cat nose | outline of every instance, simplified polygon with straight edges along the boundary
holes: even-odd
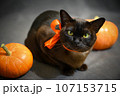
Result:
[[[75,41],[76,44],[79,44],[80,40],[81,39],[76,38]]]

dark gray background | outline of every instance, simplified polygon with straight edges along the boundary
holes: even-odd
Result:
[[[42,12],[46,10],[58,10],[63,9],[67,11],[71,16],[76,17],[84,18],[84,19],[88,18],[92,18],[97,15],[100,16],[104,17],[108,20],[114,22],[120,29],[120,0],[1,0],[0,3],[0,44],[3,43],[9,43],[13,42],[20,43],[24,44],[24,41],[26,37],[32,23],[35,18]],[[78,71],[77,70],[73,76],[65,76],[60,74],[59,70],[55,68],[45,64],[40,63],[34,60],[34,63],[32,68],[28,73],[21,77],[16,79],[120,79],[120,40],[118,37],[118,39],[114,46],[111,48],[107,50],[101,51],[92,51],[89,55],[85,62],[88,66],[89,69],[84,72]],[[2,79],[6,79],[1,77],[0,77]]]

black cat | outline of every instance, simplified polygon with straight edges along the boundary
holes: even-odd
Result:
[[[58,66],[61,70],[62,74],[67,75],[73,75],[75,70],[77,69],[83,71],[87,69],[87,65],[85,64],[83,64],[87,56],[92,49],[93,46],[96,40],[96,34],[101,27],[105,21],[105,19],[104,18],[100,18],[96,20],[89,22],[85,20],[77,18],[71,18],[69,14],[65,11],[64,10],[60,10],[60,13],[56,11],[46,11],[39,15],[35,20],[32,25],[27,37],[25,41],[25,45],[30,49],[33,54],[34,57],[41,62]],[[56,20],[54,19],[59,19],[61,22],[61,27],[62,27],[60,31],[60,39],[55,45],[52,49],[48,49],[48,48],[44,46],[44,43],[55,35],[55,32],[51,29],[50,25],[53,20]],[[65,48],[67,48],[74,51],[70,51]],[[64,45],[65,47],[62,46]]]

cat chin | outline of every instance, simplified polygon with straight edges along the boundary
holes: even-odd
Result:
[[[64,48],[69,51],[76,52],[85,52],[89,50],[91,49],[87,47],[85,48],[76,47],[74,48],[68,47],[64,45],[63,46]]]
[[[91,48],[87,46],[83,46],[85,47],[76,47],[71,49],[78,51],[79,52],[85,52],[89,50]]]

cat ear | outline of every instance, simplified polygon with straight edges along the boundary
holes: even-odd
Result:
[[[60,10],[61,23],[61,25],[62,27],[66,25],[68,23],[72,21],[73,21],[73,20],[68,13],[64,10]]]
[[[105,22],[105,18],[100,18],[98,19],[90,22],[90,23],[92,30],[93,30],[97,33],[104,23]]]

